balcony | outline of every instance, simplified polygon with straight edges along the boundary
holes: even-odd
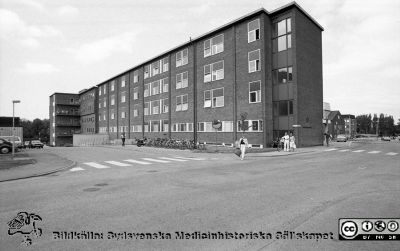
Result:
[[[58,122],[54,125],[56,125],[56,127],[80,127],[80,123],[76,123],[64,122]]]
[[[78,111],[73,112],[69,111],[57,111],[56,114],[58,116],[80,116],[80,112]]]

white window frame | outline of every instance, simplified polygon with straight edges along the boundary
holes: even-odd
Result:
[[[136,100],[138,99],[138,87],[134,87],[136,88],[133,88],[133,99]]]
[[[151,95],[156,95],[160,94],[160,80],[155,81],[150,83]],[[156,86],[158,87],[155,87]]]
[[[151,95],[150,90],[151,92],[150,83],[146,83],[148,84],[144,84],[144,97],[152,96]]]
[[[152,115],[156,114],[160,114],[160,102],[161,104],[160,100],[153,100],[150,105],[151,107],[151,113]],[[158,103],[158,105],[154,105],[157,103]]]
[[[250,43],[260,39],[261,36],[260,31],[260,19],[257,19],[253,20],[249,22],[248,22],[247,26],[248,30],[248,43]],[[250,23],[256,22],[256,20],[258,24],[258,28],[254,29],[255,30],[250,30]],[[259,36],[257,39],[257,29],[258,31]]]
[[[204,58],[206,57],[220,53],[224,51],[224,34],[220,34],[218,35],[213,37],[209,39],[204,41],[204,46],[203,44],[204,50]],[[222,36],[222,42],[217,44],[216,45],[215,40]]]
[[[121,118],[124,119],[126,118],[126,112],[125,111],[121,111]]]
[[[186,48],[176,53],[176,67],[178,67],[188,64],[188,48]],[[184,57],[184,52],[186,52],[186,57]],[[178,58],[179,56],[179,60]]]
[[[151,115],[150,111],[151,113],[151,104],[150,106],[151,102],[145,102],[144,105],[144,116]],[[146,108],[146,104],[148,104],[148,108]]]
[[[260,49],[259,49],[252,51],[248,52],[248,67],[249,73],[260,71],[261,71],[261,56]],[[257,51],[258,53],[258,59],[257,59],[250,61],[250,54]],[[257,66],[259,67],[257,70]],[[254,71],[253,69],[254,67]]]
[[[166,57],[162,59],[162,72],[167,72],[169,69],[169,61],[168,57]]]
[[[139,72],[138,71],[134,71],[133,75],[134,73],[133,82],[136,83],[137,83],[139,79]]]
[[[162,91],[162,93],[165,93],[169,91],[169,83],[168,78],[163,78],[165,79],[161,79],[160,82],[160,87]]]
[[[111,91],[114,91],[115,89],[115,83],[114,79],[111,83]]]
[[[121,93],[121,103],[125,103],[126,101],[126,92],[124,91],[122,92]]]
[[[115,119],[115,114],[113,108],[110,112],[110,118],[111,120]]]
[[[133,117],[137,117],[138,115],[139,106],[140,105],[136,104],[133,106]]]
[[[111,95],[111,98],[110,105],[115,105],[115,95]]]
[[[223,60],[207,65],[204,66],[204,83],[213,82],[211,81],[216,81],[224,79],[224,60]],[[221,63],[222,61],[222,69],[216,70],[214,68],[216,64]],[[207,74],[206,76],[206,67],[209,67],[210,69],[210,74]],[[221,73],[222,71],[222,75]],[[219,79],[218,77],[219,75]]]
[[[184,71],[186,72],[178,73],[176,76],[176,89],[179,89],[188,87],[188,71]],[[184,78],[184,75],[186,75],[186,78]],[[177,80],[180,79],[180,81]]]
[[[249,103],[260,103],[261,101],[261,81],[259,80],[260,81],[255,81],[249,82],[249,98]],[[250,87],[252,83],[258,83],[260,88],[259,89],[258,91],[251,91],[250,89],[251,89]],[[251,99],[251,94],[255,92],[256,94],[256,101],[252,102]]]
[[[121,87],[125,87],[126,81],[126,76],[122,76],[121,79]]]
[[[176,111],[184,111],[188,110],[188,94],[183,94],[185,95],[180,95],[176,96]],[[186,96],[187,101],[186,103],[182,102],[184,101],[184,96]],[[180,98],[180,103],[178,106],[178,101]]]
[[[263,132],[264,126],[263,120],[261,119],[256,119],[252,120],[245,120],[246,123],[247,121],[248,126],[251,126],[245,131],[247,132]],[[253,121],[258,121],[258,127],[259,129],[256,131],[257,130],[253,130],[252,123],[253,125]],[[239,129],[240,120],[238,120],[237,123],[237,132],[241,132],[240,127]],[[261,131],[260,129],[260,120],[262,125]]]
[[[150,64],[146,65],[144,67],[144,79],[146,79],[150,77]]]
[[[204,103],[203,107],[206,108],[213,108],[224,107],[224,87],[220,87],[222,88],[217,88],[209,90],[205,90],[204,93],[203,99]],[[222,96],[214,97],[214,91],[222,89],[223,94]],[[216,105],[217,101],[217,98],[219,98],[222,97],[222,105]],[[206,99],[206,94],[208,94],[210,98],[208,99]],[[220,98],[219,100],[221,100]]]
[[[161,111],[160,113],[168,113],[169,109],[169,107],[168,98],[164,99],[162,99],[160,103]]]

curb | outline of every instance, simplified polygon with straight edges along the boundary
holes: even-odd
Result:
[[[70,165],[67,165],[63,167],[53,170],[41,173],[38,173],[22,177],[15,178],[3,180],[0,180],[0,183],[5,182],[19,180],[38,177],[44,176],[58,172],[65,170],[70,169],[75,166],[76,166],[77,162],[76,161],[72,161],[68,159],[61,157],[60,156],[53,153],[48,153],[51,154],[55,155],[58,157],[69,161],[72,162]]]

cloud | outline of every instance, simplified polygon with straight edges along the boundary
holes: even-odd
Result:
[[[8,40],[16,40],[22,45],[29,47],[35,47],[39,46],[38,38],[44,38],[62,36],[62,34],[60,31],[49,25],[30,25],[26,24],[18,14],[12,11],[5,9],[0,9],[0,38]]]
[[[57,14],[61,16],[69,17],[76,16],[78,13],[79,15],[79,10],[75,7],[68,5],[64,6],[63,6],[57,9]]]
[[[111,56],[112,54],[124,52],[128,53],[132,53],[133,49],[133,44],[136,38],[136,34],[132,32],[126,32],[122,34],[115,36],[105,38],[95,41],[89,43],[83,44],[77,49],[70,49],[71,52],[75,54],[75,58],[79,61],[83,63],[87,64],[100,61],[105,59]]]
[[[39,11],[45,11],[45,6],[37,1],[33,0],[3,0],[3,3],[9,5],[14,5],[18,6],[29,7],[35,9]]]
[[[27,62],[24,67],[21,71],[22,73],[35,74],[45,74],[52,73],[60,71],[58,68],[50,64],[44,63],[35,63]]]

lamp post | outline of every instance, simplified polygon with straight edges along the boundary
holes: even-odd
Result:
[[[16,103],[20,103],[20,100],[14,100],[12,101],[13,105],[13,119],[12,134],[13,141],[12,146],[12,159],[14,159],[15,149],[15,137],[14,132],[15,128],[13,127],[15,127],[14,116],[14,107]]]

